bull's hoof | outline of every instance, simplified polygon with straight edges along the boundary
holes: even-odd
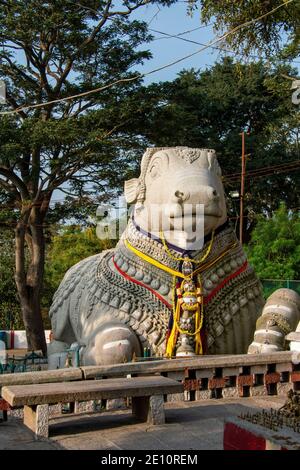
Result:
[[[67,350],[70,346],[69,344],[55,340],[48,344],[47,352],[48,360],[48,369],[51,370],[58,369],[66,367],[67,358],[68,352],[67,354]]]
[[[277,352],[283,350],[278,347],[278,346],[273,344],[269,344],[253,342],[254,343],[251,343],[248,349],[248,354],[255,354],[268,353]]]
[[[117,323],[106,323],[99,328],[86,342],[88,345],[83,352],[82,361],[83,365],[104,365],[129,362],[132,360],[133,356],[141,356],[141,348],[139,340],[133,330],[123,324]]]

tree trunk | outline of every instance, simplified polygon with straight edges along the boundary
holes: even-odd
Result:
[[[18,223],[16,229],[16,281],[17,289],[21,304],[21,308],[24,322],[29,350],[41,350],[45,356],[47,351],[45,336],[41,313],[40,304],[41,291],[43,282],[45,250],[45,243],[43,231],[43,218],[37,207],[32,208],[23,210],[21,219]],[[29,259],[27,264],[26,262],[25,245],[27,244]]]

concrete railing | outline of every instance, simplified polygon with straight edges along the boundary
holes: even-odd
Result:
[[[285,395],[289,389],[300,390],[300,353],[286,351],[277,353],[250,355],[200,356],[193,358],[136,362],[106,366],[89,366],[48,371],[0,375],[0,388],[5,385],[44,383],[81,380],[103,379],[113,377],[139,376],[151,374],[159,374],[183,382],[185,390],[184,394],[179,394],[169,397],[170,400],[198,400],[211,398],[242,397],[265,395]]]

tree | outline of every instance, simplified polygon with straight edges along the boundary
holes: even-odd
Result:
[[[201,9],[201,19],[206,25],[214,20],[214,27],[216,32],[220,34],[252,20],[261,17],[258,21],[238,30],[233,34],[227,36],[225,40],[228,45],[236,51],[247,55],[253,52],[258,52],[266,55],[271,58],[274,54],[278,54],[283,58],[288,58],[293,59],[299,56],[299,52],[300,34],[299,29],[300,5],[298,1],[294,1],[290,2],[282,0],[236,0],[232,1],[222,0],[217,1],[213,0],[189,0],[190,11],[198,7],[198,2]],[[270,14],[271,10],[275,10]]]
[[[14,114],[1,115],[0,124],[0,185],[6,202],[16,218],[15,241],[16,264],[15,277],[29,348],[47,351],[40,311],[40,300],[43,281],[45,253],[45,230],[51,199],[56,190],[84,198],[88,192],[96,192],[104,198],[109,196],[110,189],[124,177],[140,141],[126,127],[131,117],[124,103],[124,99],[131,95],[140,82],[133,68],[151,56],[138,47],[150,39],[145,23],[130,19],[133,11],[155,0],[124,0],[115,7],[111,0],[96,1],[92,0],[73,1],[53,0],[46,2],[37,0],[0,1],[0,78],[5,80],[7,87],[7,111],[14,110]],[[174,0],[158,0],[159,4],[170,5]],[[110,89],[105,86],[117,80],[121,82]],[[101,92],[89,94],[94,88],[104,88]],[[73,100],[65,99],[72,95],[78,95]],[[28,250],[28,263],[25,255]]]
[[[14,280],[14,244],[13,233],[7,226],[0,228],[0,308],[0,329],[5,329],[18,328],[23,326],[21,316],[20,306],[17,294],[16,287]]]
[[[87,257],[101,252],[102,250],[112,248],[114,244],[112,240],[106,239],[100,240],[96,235],[96,231],[94,226],[87,227],[78,225],[67,225],[62,227],[52,228],[51,240],[47,243],[45,266],[45,277],[42,291],[41,302],[41,309],[43,317],[44,326],[50,328],[48,318],[48,311],[51,304],[53,295],[63,278],[67,270],[76,263]],[[0,329],[24,329],[20,305],[14,280],[14,259],[15,255],[13,231],[6,226],[0,229]]]
[[[279,207],[280,201],[284,201],[289,209],[298,207],[299,166],[286,168],[287,163],[300,161],[300,152],[299,141],[300,129],[299,110],[291,103],[289,83],[281,76],[281,72],[289,73],[292,69],[288,66],[266,67],[263,62],[242,64],[225,57],[221,62],[204,71],[186,70],[181,72],[174,81],[150,85],[143,92],[145,102],[143,108],[145,113],[143,118],[139,118],[140,133],[146,136],[150,143],[159,146],[185,145],[216,149],[223,173],[227,193],[240,189],[241,154],[241,132],[248,129],[250,133],[246,138],[247,168],[249,172],[271,167],[268,171],[258,173],[249,179],[246,173],[245,215],[249,216],[244,239],[247,241],[256,222],[255,214],[264,213],[270,215]],[[230,214],[233,218],[239,215],[239,208],[229,199]],[[284,166],[272,175],[272,167],[279,164]]]
[[[112,240],[106,239],[100,240],[96,235],[96,231],[94,227],[90,227],[85,229],[79,226],[70,226],[66,227],[53,237],[47,253],[45,271],[45,281],[46,289],[50,289],[53,294],[58,287],[68,269],[83,259],[101,252],[102,250],[112,248],[114,244]],[[49,300],[53,297],[48,295],[46,301],[48,300],[48,308],[49,306]]]
[[[258,276],[262,279],[299,279],[300,275],[300,215],[299,211],[290,212],[283,203],[271,218],[260,216],[257,224],[252,234],[250,242],[247,249],[249,260],[253,265]]]

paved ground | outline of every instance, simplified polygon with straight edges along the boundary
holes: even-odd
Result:
[[[19,449],[70,449],[103,450],[124,449],[135,450],[139,449],[148,450],[183,450],[222,449],[223,431],[223,421],[225,417],[235,416],[250,408],[276,408],[284,404],[284,398],[272,397],[212,400],[197,402],[181,402],[169,403],[165,404],[167,424],[158,426],[151,426],[134,421],[129,410],[106,412],[102,414],[97,414],[65,416],[50,421],[50,441],[35,441],[32,433],[23,426],[20,420],[10,418],[8,422],[0,424],[0,450],[8,449],[12,450]]]
[[[9,418],[8,422],[0,423],[0,451],[3,450],[51,450],[55,449],[60,448],[55,442],[47,441],[36,441],[32,432],[22,425],[22,421],[13,418]]]

